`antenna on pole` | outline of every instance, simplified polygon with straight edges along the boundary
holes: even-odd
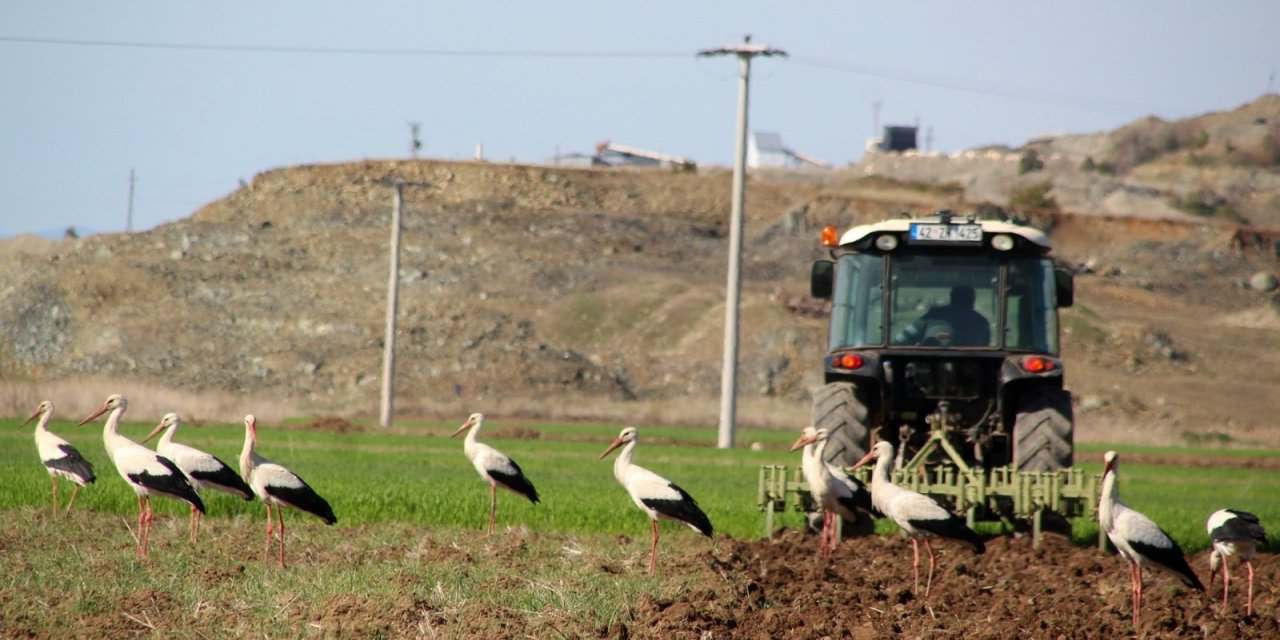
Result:
[[[738,352],[739,306],[741,282],[740,265],[743,241],[742,236],[744,209],[750,66],[752,59],[758,56],[787,56],[786,52],[766,45],[752,44],[749,33],[741,44],[698,51],[698,57],[733,55],[739,59],[739,88],[735,153],[726,302],[726,312],[718,448],[733,448],[736,426],[736,404]]]
[[[131,168],[129,179],[128,202],[126,221],[126,232],[132,232],[133,228],[134,197],[135,191],[136,179],[135,170]]]
[[[421,123],[417,122],[409,122],[411,137],[410,151],[412,159],[418,159],[418,155],[422,145],[420,137],[420,131]]]

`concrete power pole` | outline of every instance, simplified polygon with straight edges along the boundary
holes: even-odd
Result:
[[[397,327],[399,264],[402,221],[403,190],[406,186],[421,187],[429,187],[428,183],[409,183],[397,180],[389,183],[395,189],[391,224],[388,292],[382,382],[382,391],[379,426],[383,428],[390,427],[393,419],[394,405],[395,349]]]
[[[718,445],[722,449],[733,447],[736,427],[736,398],[737,384],[739,309],[741,281],[740,264],[742,251],[748,116],[750,65],[753,57],[787,55],[785,51],[751,43],[750,35],[746,35],[742,44],[725,46],[698,52],[698,56],[735,55],[739,60],[739,89],[731,213],[730,238],[726,302],[726,312]]]

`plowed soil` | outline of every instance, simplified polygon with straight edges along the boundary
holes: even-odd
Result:
[[[1234,572],[1229,611],[1221,614],[1222,582],[1209,580],[1205,551],[1188,558],[1209,591],[1192,592],[1168,575],[1148,573],[1141,624],[1132,626],[1128,571],[1119,556],[1048,533],[1037,549],[1029,537],[1001,536],[990,539],[982,556],[946,541],[935,544],[939,562],[928,594],[913,586],[911,543],[902,535],[849,537],[825,560],[818,554],[817,536],[785,528],[771,540],[741,541],[722,536],[709,540],[671,529],[663,537],[655,580],[638,586],[647,558],[647,537],[602,536],[571,542],[554,535],[508,530],[494,539],[395,524],[347,528],[340,540],[320,525],[299,524],[289,571],[263,564],[258,544],[245,545],[248,519],[213,523],[195,555],[183,549],[184,520],[165,520],[149,562],[138,565],[128,553],[114,553],[123,536],[101,534],[121,526],[114,516],[77,512],[60,529],[0,528],[0,568],[12,577],[35,570],[58,575],[25,587],[0,587],[0,638],[123,637],[424,638],[822,639],[923,638],[1073,639],[1156,638],[1241,639],[1280,638],[1280,564],[1273,553],[1257,557],[1254,615],[1244,615],[1244,570]],[[50,568],[23,553],[40,534],[61,537],[83,560]],[[541,605],[513,605],[500,594],[526,591],[533,584],[579,593]],[[441,575],[482,571],[501,567],[483,582],[487,597],[440,584]],[[639,593],[614,613],[594,611],[586,602],[608,602],[622,593]],[[576,586],[598,581],[615,594],[584,599]],[[356,581],[335,580],[341,570],[360,571]],[[541,580],[540,575],[569,575],[568,582]],[[328,587],[314,590],[294,581],[325,583]],[[92,573],[94,587],[76,586]],[[198,585],[195,603],[185,585]],[[22,514],[40,524],[42,515]]]
[[[1062,537],[1047,534],[1041,546],[1034,549],[1029,538],[1000,537],[990,540],[983,556],[944,542],[934,546],[939,558],[929,598],[923,596],[927,560],[922,560],[921,590],[913,590],[910,541],[900,536],[847,539],[828,562],[817,554],[816,537],[789,530],[771,541],[726,542],[705,561],[706,581],[680,601],[638,603],[634,624],[614,635],[638,638],[955,638],[1250,638],[1280,638],[1276,612],[1280,598],[1272,587],[1278,570],[1274,556],[1258,557],[1254,616],[1244,617],[1244,582],[1235,579],[1229,615],[1220,615],[1221,582],[1210,586],[1207,595],[1190,591],[1170,576],[1146,574],[1141,625],[1131,625],[1128,571],[1119,556],[1092,548],[1075,547]],[[1190,560],[1207,583],[1207,554],[1199,554]]]

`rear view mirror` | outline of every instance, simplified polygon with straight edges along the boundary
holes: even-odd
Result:
[[[834,262],[830,261],[815,261],[812,266],[811,271],[811,297],[822,299],[827,299],[831,298],[833,289],[834,269]]]
[[[1074,281],[1073,274],[1069,271],[1062,269],[1056,269],[1054,272],[1056,284],[1057,307],[1062,308],[1070,307],[1073,305],[1074,293]]]

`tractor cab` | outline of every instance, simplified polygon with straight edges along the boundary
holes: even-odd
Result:
[[[1072,305],[1073,288],[1071,272],[1055,267],[1047,235],[1031,226],[942,212],[920,219],[896,219],[850,228],[841,235],[831,226],[822,232],[832,259],[815,262],[811,274],[811,294],[832,301],[823,371],[825,385],[814,394],[813,423],[831,433],[826,457],[837,464],[850,464],[865,453],[875,440],[892,439],[901,456],[908,459],[931,439],[945,439],[970,465],[987,468],[1012,464],[1019,471],[1062,469],[1072,465],[1072,424],[1070,395],[1063,387],[1063,367],[1059,354],[1058,308]]]

